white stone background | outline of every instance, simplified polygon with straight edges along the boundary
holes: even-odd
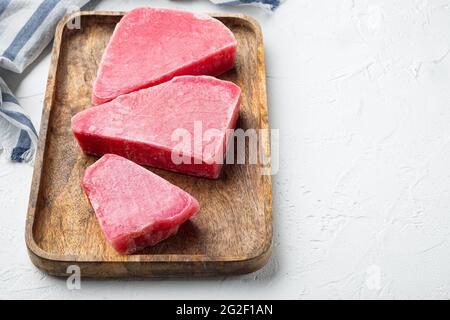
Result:
[[[24,241],[24,226],[33,167],[0,159],[0,298],[147,298],[151,299],[244,298],[254,299],[271,298],[313,299],[367,298],[371,299],[450,298],[450,1],[390,1],[316,1],[288,0],[273,14],[254,8],[224,8],[215,6],[206,1],[120,1],[102,0],[95,9],[124,10],[143,5],[181,8],[196,11],[222,11],[246,13],[256,18],[262,25],[265,43],[268,93],[271,126],[280,130],[280,170],[273,178],[274,253],[270,261],[262,270],[249,275],[195,280],[82,280],[80,290],[68,290],[64,279],[53,278],[37,270],[29,261]],[[50,48],[23,75],[1,72],[36,125],[39,126],[48,69]]]

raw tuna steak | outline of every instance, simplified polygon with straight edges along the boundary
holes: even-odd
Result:
[[[108,103],[84,110],[72,118],[72,130],[84,152],[96,155],[111,153],[125,157],[137,163],[204,177],[217,178],[223,165],[223,159],[227,144],[229,129],[234,129],[238,115],[240,96],[240,88],[233,83],[206,76],[181,76],[159,85],[121,96]]]
[[[219,21],[208,16],[183,11],[151,8],[138,8],[125,15],[117,25],[103,56],[94,85],[92,103],[96,105],[109,101],[120,95],[158,84],[166,81],[178,75],[218,75],[232,68],[234,64],[235,51],[237,42],[231,31]]]
[[[199,211],[199,205],[197,200],[179,188],[142,167],[124,158],[112,154],[108,154],[86,169],[83,179],[83,187],[89,198],[94,209],[102,230],[109,243],[120,253],[125,254],[132,253],[157,243],[176,233],[180,225]]]

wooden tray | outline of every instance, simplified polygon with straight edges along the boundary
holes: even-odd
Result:
[[[90,105],[91,89],[102,54],[116,24],[123,17],[123,12],[82,12],[63,19],[57,27],[53,49],[42,119],[26,225],[26,242],[31,260],[36,266],[52,275],[67,276],[67,266],[78,265],[84,277],[177,276],[234,274],[251,272],[263,266],[270,256],[272,240],[272,217],[271,176],[261,174],[261,167],[257,165],[226,165],[222,179],[214,181],[155,169],[150,169],[190,193],[199,200],[201,207],[200,213],[181,227],[177,235],[136,255],[119,256],[104,240],[93,210],[82,190],[80,182],[85,168],[96,161],[95,157],[87,156],[82,153],[70,130],[70,118]],[[238,39],[238,47],[235,69],[219,77],[234,82],[242,88],[242,102],[238,127],[268,129],[268,118],[266,96],[264,54],[260,26],[252,19],[244,15],[213,14],[230,28]],[[77,16],[81,18],[81,29],[69,29],[65,23]],[[270,151],[268,134],[264,134],[262,144],[266,157]]]

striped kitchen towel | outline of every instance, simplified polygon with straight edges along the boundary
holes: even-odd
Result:
[[[53,38],[55,26],[64,14],[78,10],[90,1],[88,0],[0,0],[0,67],[14,72],[21,73],[40,54]],[[8,155],[12,161],[27,162],[32,159],[37,144],[37,133],[31,121],[9,89],[5,82],[0,77],[0,152]]]
[[[17,100],[12,94],[4,81],[0,77],[0,89],[1,93],[0,102],[0,136],[1,140],[0,151],[10,150],[10,154],[11,160],[19,162],[23,161],[27,162],[32,159],[37,141],[37,133],[29,117],[24,113]]]
[[[252,5],[258,5],[258,6],[272,10],[276,9],[284,0],[209,0],[212,2],[216,4],[223,5],[245,5],[243,4]]]
[[[59,20],[69,11],[81,10],[79,9],[90,0],[39,0],[34,1],[26,0],[0,0],[0,67],[5,68],[20,73],[39,55],[53,38],[55,27]]]

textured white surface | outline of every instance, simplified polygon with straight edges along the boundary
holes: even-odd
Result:
[[[240,11],[254,16],[262,24],[265,41],[271,126],[280,129],[280,171],[274,178],[274,254],[268,265],[258,272],[244,276],[202,280],[172,280],[82,281],[80,290],[68,290],[64,280],[49,277],[35,269],[28,259],[23,238],[25,217],[32,172],[32,166],[0,162],[0,298],[253,298],[450,298],[450,1],[311,1],[289,0],[272,15],[255,8],[222,9],[203,1],[152,1],[152,5],[204,11]],[[49,62],[48,49],[45,55],[21,76],[2,73],[38,127]],[[104,1],[96,7],[102,9],[126,10],[149,1]]]

